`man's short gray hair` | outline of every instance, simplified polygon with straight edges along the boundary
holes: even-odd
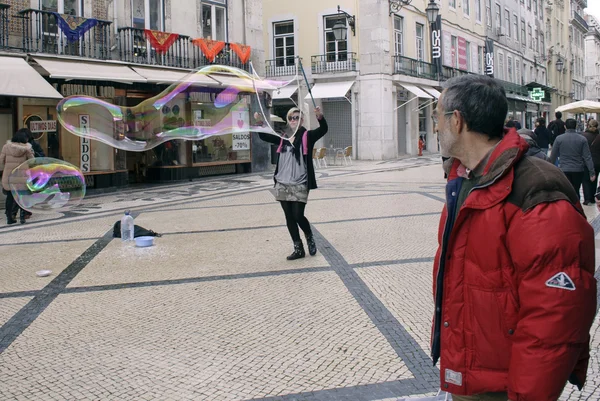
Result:
[[[442,100],[442,107],[447,112],[456,110],[461,113],[469,130],[487,135],[490,139],[497,138],[502,138],[504,123],[508,110],[508,104],[505,91],[500,82],[487,76],[470,74],[453,78],[447,81],[443,86],[445,90]]]

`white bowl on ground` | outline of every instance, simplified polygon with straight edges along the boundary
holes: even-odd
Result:
[[[135,242],[137,247],[149,247],[153,245],[154,241],[154,237],[150,236],[144,236],[140,237],[135,237]]]
[[[41,271],[37,271],[36,274],[39,277],[45,277],[49,276],[52,272],[51,270],[39,270]]]

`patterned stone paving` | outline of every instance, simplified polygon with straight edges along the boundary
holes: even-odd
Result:
[[[293,262],[284,260],[291,248],[282,212],[270,194],[271,177],[265,174],[223,177],[88,197],[77,209],[64,214],[35,215],[26,226],[0,227],[0,357],[0,400],[389,400],[435,395],[438,371],[428,357],[432,308],[431,271],[444,184],[438,156],[382,162],[356,162],[353,166],[318,169],[320,190],[312,191],[307,214],[313,225],[319,248],[317,256]],[[126,208],[136,212],[136,223],[164,234],[153,248],[139,249],[110,238],[113,224]],[[592,328],[593,348],[588,384],[581,393],[568,386],[560,400],[600,400],[599,321]],[[54,271],[49,278],[37,278],[34,272],[44,267]],[[590,221],[596,217],[595,207],[585,207]],[[592,224],[600,230],[600,219]]]

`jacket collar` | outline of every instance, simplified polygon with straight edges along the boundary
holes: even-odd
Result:
[[[511,188],[513,176],[507,174],[517,161],[519,161],[526,153],[529,147],[526,141],[517,133],[516,129],[512,128],[509,130],[505,130],[505,134],[503,138],[490,153],[486,157],[488,161],[482,160],[484,164],[482,176],[478,183],[477,187],[489,187],[485,196],[482,196],[477,199],[472,199],[478,197],[469,197],[465,203],[469,203],[476,207],[477,206],[483,207],[488,206],[492,203],[497,203],[511,192],[506,190]],[[459,172],[465,168],[458,159],[451,158],[444,163],[445,168],[447,168],[448,180],[450,181],[459,177]],[[502,183],[503,190],[494,190],[495,182]]]

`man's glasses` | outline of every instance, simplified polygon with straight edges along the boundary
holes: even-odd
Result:
[[[435,110],[432,115],[432,119],[434,124],[437,125],[438,123],[439,117],[436,112]],[[443,116],[450,115],[454,113],[454,111],[451,111],[444,113]]]
[[[297,116],[292,116],[288,117],[288,121],[299,121],[300,117],[301,116],[295,115]]]

